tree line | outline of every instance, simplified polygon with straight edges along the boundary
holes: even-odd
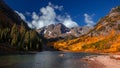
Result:
[[[42,41],[39,36],[35,30],[27,30],[23,24],[22,22],[20,26],[19,26],[15,24],[11,27],[13,28],[5,28],[1,29],[0,27],[0,43],[9,43],[9,46],[14,47],[15,47],[20,50],[26,51],[37,50],[41,50],[42,45]]]

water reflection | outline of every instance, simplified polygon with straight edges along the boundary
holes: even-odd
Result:
[[[0,56],[0,68],[87,68],[87,64],[84,62],[79,59],[83,57],[84,57],[88,55],[89,55],[91,54],[81,53],[71,53],[67,52],[69,53],[61,52],[52,52],[44,51],[46,52],[41,52],[34,54],[18,55],[12,55]],[[63,56],[60,55],[63,54]]]
[[[58,53],[54,52],[41,52],[43,53],[36,54],[35,57],[35,64],[34,62],[35,66],[32,68],[79,68],[77,67],[81,68],[85,68],[85,65],[88,65],[84,62],[80,61],[81,56],[80,53],[68,53],[56,52]],[[63,56],[59,56],[62,54],[63,54]]]

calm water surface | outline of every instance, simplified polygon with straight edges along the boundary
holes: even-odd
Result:
[[[53,52],[45,51],[43,52],[39,52],[35,54],[27,54],[19,55],[21,54],[11,55],[0,55],[0,68],[87,68],[88,66],[89,65],[81,60],[80,59],[86,56],[90,55],[92,54],[84,53],[79,53],[63,52]]]

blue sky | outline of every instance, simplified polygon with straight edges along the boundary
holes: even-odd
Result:
[[[120,0],[11,0],[13,1],[9,0],[4,0],[11,8],[19,12],[20,13],[21,13],[25,16],[27,21],[31,22],[33,19],[29,16],[33,16],[31,15],[27,15],[29,14],[33,14],[33,12],[40,17],[42,14],[43,13],[39,10],[44,7],[45,8],[47,8],[46,5],[47,7],[49,2],[50,4],[48,5],[52,4],[52,7],[54,4],[54,7],[57,6],[60,8],[61,6],[61,10],[60,10],[53,8],[55,11],[56,15],[60,15],[63,17],[61,18],[66,18],[67,16],[67,20],[70,15],[70,20],[76,23],[80,26],[83,26],[92,23],[93,26],[95,22],[96,23],[100,18],[106,16],[104,15],[108,14],[111,9],[112,8],[116,6],[120,5]]]

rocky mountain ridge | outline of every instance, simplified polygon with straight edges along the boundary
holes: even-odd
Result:
[[[91,27],[86,26],[82,27],[78,27],[68,28],[61,23],[59,23],[55,25],[53,24],[50,25],[37,30],[36,31],[42,36],[43,36],[48,39],[53,38],[67,38],[71,39],[79,37],[85,34],[91,29],[93,28]]]
[[[91,30],[86,34],[76,39],[65,41],[60,41],[51,43],[51,45],[55,46],[54,47],[54,48],[65,51],[67,50],[70,51],[80,51],[95,52],[119,52],[120,50],[120,38],[119,40],[120,36],[120,6],[118,6],[116,7],[111,9],[111,10],[105,17],[101,18],[98,22],[94,27],[92,30]]]

